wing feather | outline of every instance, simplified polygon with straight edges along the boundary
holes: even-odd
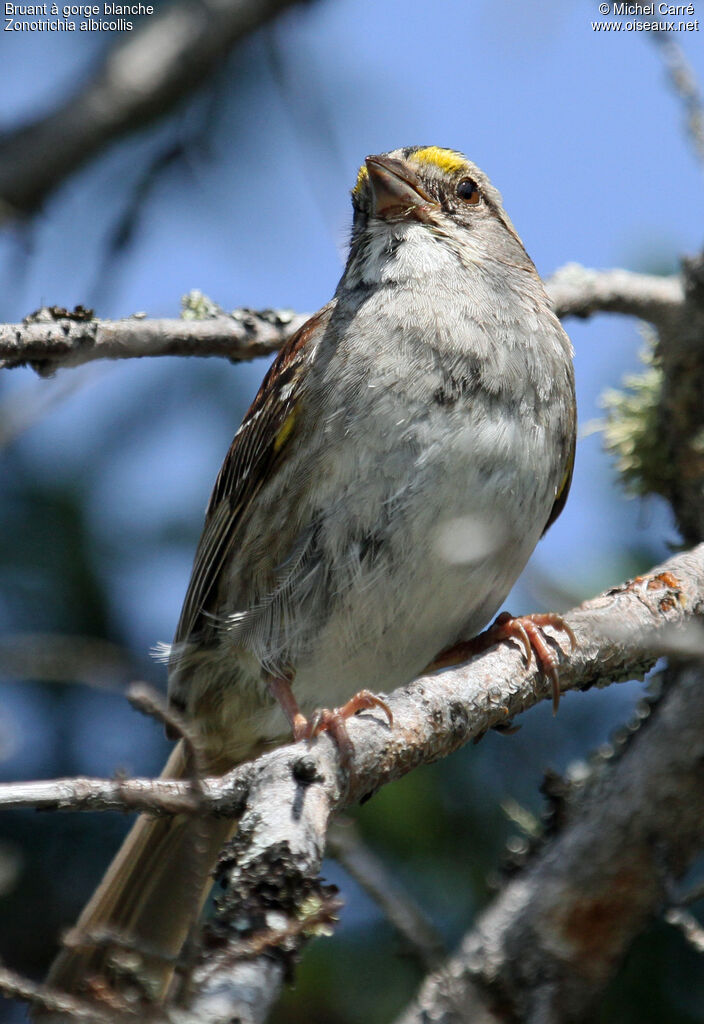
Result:
[[[281,351],[270,368],[232,443],[216,481],[207,509],[204,528],[196,553],[191,576],[174,640],[174,648],[188,640],[199,628],[210,598],[235,542],[240,524],[295,433],[295,423],[300,404],[299,389],[295,386],[311,350],[311,341],[324,332],[334,307],[333,301],[312,317],[295,333]]]
[[[575,456],[576,440],[576,416],[573,411],[571,418],[571,429],[570,444],[564,474],[556,495],[548,520],[541,536],[544,536],[547,531],[556,520],[564,509],[570,489],[573,473]]]

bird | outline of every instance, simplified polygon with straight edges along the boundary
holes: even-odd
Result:
[[[381,727],[394,728],[388,705],[381,694],[467,653],[505,600],[537,543],[565,506],[574,465],[576,414],[572,345],[553,311],[538,273],[488,177],[460,152],[436,146],[410,146],[365,158],[352,190],[353,221],[347,262],[333,298],[294,334],[276,357],[233,440],[213,489],[175,637],[168,651],[168,702],[197,738],[208,774],[218,775],[288,739],[309,740],[328,729],[348,762],[352,752],[344,722],[362,708],[378,709]],[[78,943],[60,952],[47,978],[52,985],[74,993],[116,976],[119,950],[97,937],[115,933],[143,954],[138,974],[154,1001],[168,997],[172,966],[194,921],[192,864],[186,854],[198,826],[204,861],[210,869],[236,826],[226,820],[141,815],[78,921]],[[540,629],[546,622],[566,629],[557,617],[513,619],[505,612],[485,637],[519,639],[553,677],[555,702],[560,691]],[[177,744],[162,775],[182,778],[188,771],[183,740]],[[203,899],[210,879],[201,878]]]

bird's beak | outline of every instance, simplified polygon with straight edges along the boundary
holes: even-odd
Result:
[[[368,156],[365,161],[373,194],[374,215],[381,218],[412,216],[413,212],[435,202],[424,189],[415,173],[403,162],[383,156]]]

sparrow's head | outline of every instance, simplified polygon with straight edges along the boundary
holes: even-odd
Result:
[[[454,249],[473,264],[489,259],[532,270],[533,266],[503,206],[500,194],[483,172],[460,153],[453,150],[430,146],[398,149],[384,154],[368,156],[359,171],[352,195],[354,212],[351,255],[355,264],[373,240],[387,239],[391,255],[403,241],[417,243],[427,237]]]

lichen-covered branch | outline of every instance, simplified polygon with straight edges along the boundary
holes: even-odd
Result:
[[[248,360],[276,352],[306,320],[307,316],[283,310],[258,312],[242,309],[229,314],[202,319],[150,319],[133,317],[115,321],[76,317],[69,313],[43,316],[39,321],[29,317],[26,323],[0,325],[0,366],[9,367],[30,365],[42,376],[50,376],[60,367],[76,366],[97,359],[119,359],[152,356],[221,356],[235,361]]]
[[[0,325],[0,365],[7,367],[31,365],[43,376],[49,376],[60,367],[76,366],[99,358],[116,359],[169,355],[221,356],[237,361],[273,353],[306,321],[307,315],[284,310],[262,310],[239,309],[228,315],[215,307],[218,314],[204,319],[149,319],[139,316],[115,321],[96,319],[82,311],[78,316],[66,310],[46,309],[30,316],[23,323]],[[670,332],[677,329],[683,317],[689,321],[691,311],[689,303],[700,298],[688,291],[687,277],[662,277],[619,270],[596,271],[571,264],[558,271],[546,281],[546,287],[558,316],[588,317],[597,312],[617,312],[638,317]]]
[[[550,683],[541,677],[535,663],[526,668],[519,646],[504,642],[458,668],[426,676],[392,693],[387,700],[395,718],[392,730],[383,724],[384,717],[367,712],[352,720],[349,727],[355,750],[350,779],[343,795],[335,744],[324,735],[310,748],[304,743],[284,748],[238,768],[222,778],[202,779],[202,794],[195,801],[189,780],[147,779],[106,780],[82,778],[0,784],[0,809],[34,807],[46,810],[137,810],[158,813],[211,813],[238,817],[248,800],[253,780],[282,762],[290,767],[302,758],[314,765],[317,777],[329,779],[329,797],[337,809],[357,801],[420,764],[437,760],[495,727],[502,728],[517,715],[549,696]],[[675,557],[646,576],[617,587],[589,601],[565,616],[577,639],[577,648],[566,654],[556,639],[552,642],[560,654],[560,683],[563,692],[607,685],[613,681],[642,677],[663,653],[704,653],[704,634],[697,619],[704,613],[704,544]],[[284,803],[279,803],[279,812],[288,818]]]
[[[330,928],[335,898],[317,881],[328,823],[333,814],[421,764],[433,761],[492,728],[500,728],[546,695],[547,684],[523,665],[520,651],[505,643],[458,669],[420,679],[390,696],[395,725],[390,731],[382,717],[368,712],[349,724],[355,750],[350,776],[341,772],[335,746],[326,735],[310,747],[284,747],[223,778],[203,780],[196,799],[191,784],[162,780],[68,780],[0,786],[0,806],[135,809],[157,813],[220,813],[240,819],[233,859],[220,866],[225,893],[220,913],[208,934],[206,956],[168,1018],[181,1024],[216,1024],[237,1017],[247,1024],[262,1021],[306,936]],[[657,723],[670,723],[671,756],[642,744],[656,733],[655,723],[639,734],[623,759],[570,804],[567,826],[490,908],[442,975],[431,978],[407,1020],[424,1011],[448,1023],[463,1005],[463,1020],[496,1022],[498,1012],[525,1021],[579,1020],[580,1005],[589,1006],[648,914],[658,909],[664,883],[657,872],[676,877],[701,842],[702,807],[688,796],[693,768],[688,756],[703,757],[687,730],[692,722],[704,734],[696,714],[681,727],[687,742],[672,742],[682,706],[672,702],[684,690],[694,702],[699,669],[688,665],[657,714]],[[647,318],[658,330],[656,356],[662,380],[651,396],[661,463],[669,468],[656,488],[671,500],[685,538],[704,538],[704,344],[704,271],[701,261],[689,261],[680,279],[566,268],[546,283],[559,315],[588,316],[602,309]],[[561,656],[560,679],[564,691],[643,675],[661,653],[701,657],[704,646],[700,621],[704,608],[704,545],[574,610],[566,618],[578,638],[578,648]],[[271,318],[249,313],[243,332],[234,317],[234,348],[230,350],[230,318],[218,316],[203,320],[100,322],[62,317],[20,325],[20,335],[0,336],[0,354],[10,366],[30,361],[41,374],[95,358],[163,354],[219,354],[238,359],[261,354],[262,333],[272,328]],[[265,351],[280,347],[295,325],[278,323]],[[574,856],[580,887],[554,862],[556,848],[566,865]],[[563,912],[538,927],[531,915],[552,904]],[[669,829],[653,859],[651,837],[657,834],[658,813]],[[605,838],[606,857],[599,858],[588,844]],[[629,895],[625,910],[617,900],[621,891]],[[591,974],[586,980],[577,968],[581,962]],[[597,937],[593,948],[584,945],[591,934]],[[592,863],[604,871],[588,874]],[[648,795],[653,808],[641,809]]]
[[[270,755],[278,766],[274,773],[264,767],[266,758],[252,765],[255,775],[234,845],[233,857],[222,873],[227,895],[218,912],[215,928],[220,944],[214,956],[209,948],[203,970],[194,978],[194,1000],[178,1024],[225,1024],[234,1018],[246,1024],[262,1024],[286,972],[287,958],[298,952],[298,945],[278,948],[278,975],[272,977],[272,949],[255,958],[238,956],[243,920],[246,934],[254,936],[272,920],[295,926],[302,906],[310,906],[309,889],[320,871],[325,831],[332,814],[347,803],[375,791],[383,783],[427,759],[432,760],[505,720],[536,698],[536,679],[523,691],[526,672],[500,663],[504,654],[515,660],[517,654],[502,645],[458,670],[419,680],[389,698],[395,720],[390,735],[382,720],[350,723],[355,749],[351,780],[340,777],[332,743],[319,750],[317,745],[291,764],[289,751]],[[692,618],[688,632],[686,606],[696,618],[704,609],[704,546],[676,558],[645,577],[604,594],[566,617],[578,637],[578,647],[561,669],[561,677],[568,688],[639,675],[659,647],[659,636],[667,647],[702,651],[703,639]],[[630,806],[628,789],[611,810],[612,819],[596,827],[597,836],[607,824],[615,834],[609,836],[611,872],[623,865],[624,821]],[[673,797],[681,780],[675,772],[670,780],[660,779],[657,802],[671,804],[668,819],[671,826],[679,804]],[[704,701],[693,731],[698,729],[698,748],[679,753],[679,761],[698,768],[704,746]],[[702,786],[689,825],[704,833]],[[672,633],[674,621],[661,632],[656,623],[660,616],[676,616],[683,632]],[[523,948],[511,948],[510,963],[521,963]],[[689,835],[680,828],[671,841],[689,843]],[[584,871],[608,861],[605,854],[600,861],[585,862]],[[253,979],[260,979],[257,999],[251,1000]],[[271,899],[271,879],[282,897]],[[582,912],[587,925],[590,910],[586,902]],[[622,656],[626,647],[632,652],[627,665]],[[534,1017],[536,1024],[559,1018]],[[652,777],[658,769],[650,763],[647,770]],[[313,907],[319,906],[320,894],[312,898]],[[431,1013],[419,1020],[436,1020]],[[598,921],[598,902],[592,911]],[[666,772],[673,760],[663,761]],[[578,935],[582,923],[574,921]]]
[[[7,367],[30,365],[45,377],[62,367],[75,366],[98,359],[116,359],[171,355],[219,356],[238,361],[274,353],[305,322],[308,314],[296,314],[289,310],[236,310],[228,314],[213,305],[216,313],[201,319],[166,319],[151,320],[140,315],[115,321],[97,319],[84,310],[72,312],[54,307],[29,316],[23,323],[0,325],[0,365]],[[594,271],[572,264],[563,268],[545,282],[558,315],[585,317],[601,311],[619,312],[639,317],[660,326],[671,327],[679,319],[685,304],[685,285],[682,278],[637,274],[622,270]]]
[[[662,371],[663,383],[657,410],[657,423],[661,438],[662,459],[668,468],[660,492],[672,506],[680,532],[688,545],[704,540],[704,257],[700,256],[683,262],[685,301],[677,317],[669,324],[663,324],[658,331],[655,357]]]
[[[81,809],[113,808],[227,814],[240,820],[231,860],[220,867],[227,888],[222,910],[210,934],[206,960],[194,977],[190,1002],[177,1011],[182,1024],[223,1021],[239,1016],[244,1021],[262,1021],[262,1004],[249,1005],[256,980],[267,976],[261,990],[269,1004],[286,972],[287,957],[307,935],[328,924],[330,898],[317,883],[330,816],[421,764],[434,761],[494,727],[504,727],[512,718],[549,695],[550,684],[524,665],[522,652],[507,642],[491,649],[462,667],[417,680],[388,697],[395,721],[390,730],[384,716],[366,712],[348,724],[355,750],[349,775],[342,771],[336,747],[327,735],[312,743],[284,747],[236,769],[222,779],[203,780],[196,802],[188,784],[162,780],[62,780],[57,783],[19,783],[0,786],[0,807],[36,806]],[[560,677],[564,692],[643,675],[663,652],[701,652],[704,645],[697,621],[704,611],[704,549],[703,545],[668,561],[648,575],[622,585],[586,603],[566,616],[579,644],[573,652],[561,656]],[[223,1008],[222,1016],[213,1015],[213,1001]],[[272,956],[281,969],[272,977]]]
[[[704,256],[683,260],[681,277],[661,278],[618,270],[598,272],[571,265],[564,268],[547,281],[547,288],[559,315],[586,317],[601,311],[618,312],[638,317],[653,324],[657,332],[653,365],[659,376],[658,386],[649,388],[647,400],[639,411],[639,422],[626,432],[623,441],[630,464],[639,467],[643,485],[635,490],[660,493],[672,506],[680,530],[687,544],[697,544],[704,536],[704,368]]]
[[[481,1024],[514,1021],[530,1024],[594,1021],[595,1004],[635,938],[667,902],[668,882],[681,876],[704,845],[704,673],[700,665],[691,664],[653,712],[652,716],[611,764],[593,768],[589,782],[559,810],[563,825],[522,872],[509,882],[462,941],[459,951],[426,980],[415,1002],[399,1019],[398,1024]]]

